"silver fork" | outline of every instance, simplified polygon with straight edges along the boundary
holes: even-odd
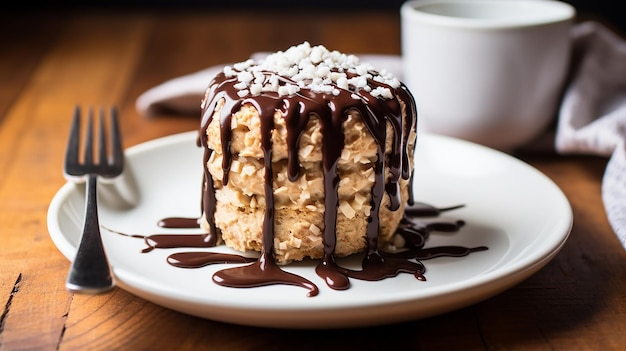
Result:
[[[110,112],[111,146],[110,158],[107,148],[107,134],[105,130],[105,112],[101,108],[99,119],[98,153],[97,162],[94,158],[94,122],[93,111],[89,108],[82,163],[80,159],[80,129],[81,113],[79,105],[75,110],[65,157],[64,172],[67,177],[74,180],[87,178],[86,193],[85,220],[79,246],[68,275],[65,287],[70,291],[88,293],[100,293],[110,290],[114,285],[111,269],[105,253],[101,237],[97,206],[97,177],[112,178],[122,174],[124,160],[116,108],[112,107]]]

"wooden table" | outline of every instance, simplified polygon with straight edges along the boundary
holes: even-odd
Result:
[[[166,115],[151,119],[138,115],[133,102],[144,91],[169,79],[220,63],[246,59],[252,52],[284,49],[305,40],[345,52],[395,54],[400,53],[398,13],[382,11],[347,13],[261,11],[239,12],[232,11],[100,12],[65,12],[25,15],[5,13],[0,24],[0,266],[0,350],[173,350],[226,349],[230,350],[285,349],[459,349],[614,350],[626,346],[626,255],[607,222],[600,196],[602,174],[607,160],[591,156],[525,155],[519,156],[554,180],[569,198],[576,218],[570,239],[557,257],[535,275],[506,292],[475,305],[435,317],[393,325],[356,329],[317,331],[291,331],[230,325],[189,316],[156,305],[118,289],[103,295],[92,296],[68,293],[63,286],[69,263],[59,252],[48,235],[46,215],[51,198],[64,183],[61,168],[71,114],[75,105],[117,105],[123,118],[121,123],[126,147],[170,134],[196,129],[200,118]]]

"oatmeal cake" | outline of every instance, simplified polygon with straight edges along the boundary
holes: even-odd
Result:
[[[210,83],[202,103],[202,119],[198,141],[204,149],[204,181],[201,226],[229,246],[240,251],[269,251],[278,264],[331,255],[338,257],[345,256],[383,245],[390,241],[401,219],[408,199],[416,134],[416,108],[412,97],[404,85],[391,75],[359,61],[357,57],[305,43],[272,54],[260,62],[250,60],[225,67]]]

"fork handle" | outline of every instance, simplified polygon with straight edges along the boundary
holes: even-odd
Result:
[[[107,260],[102,241],[98,217],[97,202],[97,176],[90,173],[87,177],[86,193],[85,220],[82,234],[76,255],[71,266],[66,283],[66,288],[71,291],[75,292],[90,293],[101,293],[109,290],[114,286],[110,267]]]

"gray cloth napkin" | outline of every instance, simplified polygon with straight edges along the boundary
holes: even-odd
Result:
[[[572,29],[572,35],[574,47],[572,59],[572,75],[566,87],[558,116],[554,147],[560,154],[589,154],[610,157],[602,182],[602,197],[610,224],[622,244],[626,249],[626,41],[599,23],[591,21],[575,25]],[[200,116],[200,103],[209,82],[226,64],[221,64],[167,81],[144,92],[136,101],[136,109],[141,115],[148,116],[158,115],[160,111],[167,111]],[[403,80],[401,56],[392,55],[365,55],[359,55],[360,60],[380,69],[385,69],[396,76],[399,80]],[[254,53],[251,58],[261,61],[268,53]]]
[[[563,154],[590,154],[610,156],[602,181],[602,197],[610,224],[622,244],[626,249],[626,71],[626,41],[597,22],[586,22],[573,27],[572,32],[574,43],[572,79],[566,89],[559,113],[555,142],[556,150]]]

